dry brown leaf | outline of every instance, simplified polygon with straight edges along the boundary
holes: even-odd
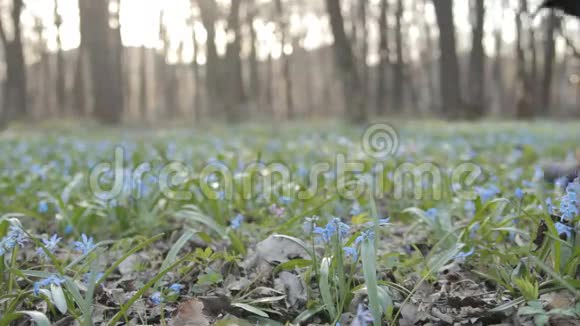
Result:
[[[204,304],[200,301],[196,299],[191,299],[178,305],[177,310],[175,316],[170,323],[171,326],[209,326],[209,321],[203,312]]]

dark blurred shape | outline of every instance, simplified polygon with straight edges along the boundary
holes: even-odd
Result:
[[[546,164],[542,167],[544,172],[544,179],[548,182],[553,183],[560,179],[565,179],[565,184],[572,182],[579,177],[580,165],[580,149],[578,149],[576,153],[576,161],[560,162],[551,162]]]
[[[580,1],[576,0],[546,0],[541,6],[540,8],[545,8],[558,9],[563,11],[567,14],[580,18]]]

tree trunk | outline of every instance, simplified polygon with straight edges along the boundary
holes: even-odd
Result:
[[[11,21],[9,27],[12,32],[12,39],[8,39],[5,30],[3,19],[0,16],[0,36],[4,49],[4,55],[6,63],[6,78],[4,86],[4,101],[0,119],[4,123],[13,119],[20,119],[25,117],[28,113],[27,83],[25,61],[22,39],[21,22],[21,14],[23,7],[23,0],[13,0],[10,16]]]
[[[368,54],[369,54],[368,41],[367,10],[369,0],[358,0],[359,4],[359,8],[358,12],[360,23],[361,36],[360,41],[360,60],[361,82],[361,88],[362,102],[364,110],[368,110],[367,99],[369,92],[369,70],[367,62]]]
[[[84,49],[83,54],[88,57],[92,85],[92,92],[94,104],[93,113],[100,122],[107,124],[116,124],[121,122],[123,110],[123,98],[121,74],[122,70],[120,46],[113,31],[109,28],[109,0],[79,0],[79,4],[81,24],[81,45]]]
[[[200,10],[202,23],[206,31],[207,36],[206,47],[206,72],[205,76],[206,80],[206,93],[207,103],[211,110],[214,114],[223,114],[223,103],[221,99],[224,95],[221,91],[220,82],[221,84],[220,62],[215,42],[216,33],[215,24],[218,14],[218,9],[215,0],[198,0],[197,2]]]
[[[57,31],[56,36],[57,49],[56,56],[56,83],[55,87],[57,111],[64,115],[67,113],[66,84],[66,69],[64,60],[64,56],[62,46],[62,37],[61,39],[62,31],[62,17],[59,12],[58,0],[54,0],[54,23]]]
[[[516,63],[517,67],[516,88],[516,117],[522,119],[531,118],[533,115],[533,95],[531,91],[532,87],[527,67],[527,61],[524,46],[523,34],[524,30],[522,18],[527,12],[527,0],[520,0],[518,12],[516,14]]]
[[[347,114],[351,122],[358,123],[364,122],[366,118],[362,98],[362,92],[360,79],[357,70],[353,52],[345,32],[343,19],[341,11],[340,0],[325,0],[328,13],[330,17],[330,22],[334,40],[333,46],[335,55],[336,65],[342,81],[344,101]]]
[[[469,75],[470,81],[469,85],[470,93],[470,110],[469,115],[478,118],[483,116],[486,110],[485,89],[485,56],[483,43],[485,16],[485,5],[483,0],[472,0],[473,9],[472,10],[473,17],[472,28],[472,46],[470,60],[470,68]]]
[[[271,51],[270,51],[268,56],[265,82],[266,92],[266,107],[268,114],[272,114],[274,111],[273,104],[274,106],[273,83],[274,79],[273,76],[274,72],[273,61],[273,57]]]
[[[241,42],[240,9],[241,1],[232,1],[228,21],[228,33],[234,36],[232,41],[228,43],[226,50],[226,59],[228,68],[227,77],[227,93],[230,95],[226,97],[228,101],[226,110],[229,121],[237,121],[244,115],[239,113],[245,110],[246,103],[246,97],[244,89],[241,55]]]
[[[200,67],[198,63],[199,53],[199,44],[197,40],[197,34],[194,27],[192,25],[193,51],[192,70],[193,74],[194,84],[193,94],[194,98],[193,103],[193,119],[196,121],[200,120],[203,112],[202,107],[202,91],[200,71]]]
[[[387,69],[389,61],[388,34],[388,23],[387,19],[388,5],[388,0],[381,0],[380,5],[380,11],[378,24],[379,26],[379,59],[377,83],[376,106],[375,113],[379,115],[386,113],[386,99],[387,85],[386,81]]]
[[[559,24],[558,19],[555,13],[550,13],[547,17],[545,22],[546,26],[544,45],[544,63],[542,87],[542,95],[541,107],[544,111],[540,113],[546,113],[550,110],[552,94],[553,74],[555,59],[555,35],[558,24]]]
[[[259,107],[261,102],[260,81],[258,64],[257,51],[257,33],[253,25],[256,12],[255,4],[252,2],[247,15],[247,23],[250,33],[250,51],[248,59],[249,63],[249,96],[251,97],[252,101],[255,106]],[[260,108],[257,108],[257,112],[261,112]]]
[[[392,109],[398,112],[402,112],[404,87],[404,69],[403,46],[403,33],[402,29],[403,5],[403,0],[397,0],[397,5],[395,17],[395,35],[396,57],[393,74],[393,86]]]
[[[149,120],[148,119],[148,85],[147,62],[147,49],[145,46],[141,46],[140,53],[140,71],[139,104],[139,108],[140,118],[145,121]]]
[[[425,38],[425,46],[422,52],[422,61],[425,72],[425,82],[427,85],[428,100],[427,101],[430,105],[427,106],[428,111],[432,111],[436,108],[440,107],[440,97],[437,93],[436,88],[436,70],[433,68],[435,59],[433,55],[433,50],[435,47],[433,32],[429,22],[423,19],[422,23],[422,27]],[[426,15],[426,7],[429,0],[423,0],[422,15]]]
[[[295,115],[295,111],[293,99],[293,92],[291,71],[290,64],[290,54],[285,53],[285,45],[290,41],[287,36],[288,30],[288,24],[284,15],[284,8],[281,0],[275,0],[276,9],[278,17],[278,28],[280,32],[280,41],[282,48],[282,58],[281,56],[282,64],[282,71],[284,83],[285,97],[286,115],[288,119],[293,119]]]
[[[433,0],[440,33],[439,39],[440,55],[440,68],[439,72],[443,113],[449,118],[458,118],[461,114],[461,108],[462,104],[460,87],[459,64],[456,49],[456,42],[455,29],[453,17],[453,0]]]

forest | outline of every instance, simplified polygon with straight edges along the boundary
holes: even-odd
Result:
[[[489,117],[528,119],[543,117],[578,117],[579,108],[578,52],[572,37],[578,33],[578,21],[549,11],[537,13],[540,3],[530,0],[467,1],[393,0],[310,1],[256,0],[232,1],[197,0],[147,1],[143,4],[131,0],[89,1],[7,0],[3,2],[0,30],[4,62],[2,102],[2,121],[60,119],[89,119],[108,124],[118,124],[123,122],[196,121],[306,120],[314,118],[339,117],[361,123],[378,116],[403,116],[451,119],[479,119]],[[145,19],[135,18],[143,9]]]
[[[38,325],[285,326],[457,326],[510,325],[523,326],[580,325],[580,0],[0,0],[0,326]]]

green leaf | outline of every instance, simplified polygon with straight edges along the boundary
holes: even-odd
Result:
[[[332,298],[329,279],[330,279],[330,272],[331,258],[326,257],[321,260],[319,285],[322,298],[324,304],[326,309],[329,313],[332,319],[336,319],[337,315],[336,309]]]
[[[162,270],[176,261],[178,256],[179,252],[195,234],[195,232],[191,230],[187,230],[175,243],[171,248],[167,254],[161,266]],[[153,287],[155,289],[160,289],[162,279],[160,279]]]
[[[321,305],[304,311],[300,314],[293,320],[292,324],[299,325],[303,324],[304,323],[324,309],[324,306]]]
[[[62,287],[57,285],[52,284],[50,285],[52,302],[63,315],[67,313],[67,305],[66,298],[63,291]]]
[[[288,261],[278,265],[273,271],[273,274],[276,274],[280,272],[280,271],[293,270],[297,268],[302,268],[307,267],[312,265],[312,260],[302,259],[294,259],[289,261]]]
[[[363,268],[363,273],[367,289],[369,303],[369,307],[374,319],[373,325],[380,326],[381,322],[382,311],[379,296],[378,283],[376,275],[376,253],[374,245],[374,242],[369,239],[365,239],[362,243],[361,255]]]
[[[49,320],[46,316],[46,315],[40,312],[34,311],[18,311],[15,313],[25,315],[29,317],[35,322],[37,326],[49,326],[51,325]]]
[[[269,318],[269,316],[267,313],[260,309],[256,307],[252,306],[248,304],[242,303],[232,303],[231,306],[237,307],[247,311],[254,314],[265,318]]]
[[[286,298],[286,295],[280,295],[282,296],[269,297],[259,298],[251,301],[250,303],[252,304],[265,303],[269,303],[278,301],[282,300]]]
[[[214,219],[200,212],[198,207],[194,205],[186,205],[179,211],[174,215],[178,218],[202,224],[218,234],[221,238],[226,238],[227,236],[226,228],[216,223]]]

